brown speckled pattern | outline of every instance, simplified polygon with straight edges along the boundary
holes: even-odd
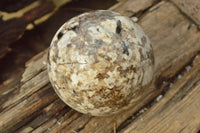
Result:
[[[144,90],[144,86],[150,85],[153,75],[153,70],[154,58],[152,48],[149,40],[140,27],[129,18],[114,12],[108,11],[101,10],[97,11],[86,13],[73,18],[64,24],[57,32],[52,41],[49,52],[48,61],[48,71],[50,80],[56,92],[63,101],[71,107],[79,112],[86,113],[97,116],[110,115],[121,111],[133,106],[134,101],[138,98],[139,94]]]

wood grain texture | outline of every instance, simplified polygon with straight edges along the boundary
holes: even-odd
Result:
[[[176,81],[170,89],[159,102],[152,107],[144,114],[139,117],[126,128],[120,132],[125,133],[161,133],[159,132],[166,133],[174,133],[183,132],[197,133],[200,127],[200,87],[200,54],[199,54],[194,61],[191,70],[184,74],[182,78]]]
[[[54,14],[57,9],[58,9],[65,4],[71,1],[72,0],[61,0],[63,1],[55,0],[50,0],[46,1],[42,0],[32,1],[34,0],[28,1],[22,1],[22,0],[15,2],[12,0],[10,0],[7,2],[4,0],[0,2],[0,7],[4,5],[7,5],[8,7],[5,6],[4,8],[0,9],[0,17],[1,15],[0,22],[0,41],[1,39],[0,46],[0,59],[4,57],[7,53],[11,51],[10,45],[17,41],[23,37],[24,33],[27,29],[33,29],[36,25],[40,24],[49,18],[48,16],[50,16]],[[10,13],[9,11],[14,11]],[[26,28],[28,27],[33,27],[31,28]],[[9,12],[4,12],[7,11]]]
[[[27,122],[33,118],[37,115],[37,111],[44,107],[50,103],[56,98],[55,94],[53,90],[49,90],[50,86],[50,84],[39,91],[35,93],[23,100],[12,108],[9,108],[2,111],[0,115],[1,120],[0,123],[0,131],[3,132],[12,132],[14,131],[20,126]]]
[[[175,3],[178,8],[180,8],[180,10],[186,14],[187,14],[188,18],[189,17],[200,26],[200,1],[198,0],[170,0]]]
[[[1,58],[7,53],[9,49],[8,49],[10,44],[11,44],[15,41],[21,38],[26,29],[26,26],[30,23],[31,23],[35,20],[53,11],[55,7],[56,6],[52,3],[54,2],[46,2],[35,8],[30,11],[26,12],[22,17],[18,18],[14,18],[6,21],[0,20],[0,41],[1,39],[0,46],[0,58]]]
[[[129,0],[125,1],[122,1],[117,4],[109,9],[120,13],[121,14],[131,17],[133,15],[134,15],[139,12],[143,11],[151,6],[155,3],[159,1],[160,0],[141,0],[143,1],[139,0]]]
[[[45,64],[46,60],[47,50],[42,52],[34,57],[26,63],[26,69],[23,75],[22,81],[17,88],[13,89],[8,93],[1,93],[0,98],[1,99],[0,104],[0,131],[9,132],[17,130],[17,132],[80,132],[84,133],[93,132],[114,132],[116,129],[122,132],[135,131],[132,128],[135,121],[125,128],[120,128],[123,123],[124,123],[145,105],[151,102],[155,98],[162,93],[164,89],[168,88],[169,90],[165,97],[169,99],[175,97],[174,101],[179,100],[176,105],[174,102],[168,102],[168,104],[162,104],[162,100],[159,107],[163,107],[163,114],[165,113],[165,109],[169,111],[180,106],[186,108],[187,106],[198,110],[200,107],[190,105],[191,102],[195,102],[198,106],[198,93],[192,92],[199,89],[198,81],[199,71],[198,65],[193,65],[190,73],[184,75],[183,79],[174,82],[174,89],[169,88],[170,81],[174,80],[174,79],[186,65],[190,63],[193,58],[197,55],[200,50],[200,33],[197,29],[197,26],[193,25],[188,28],[191,22],[187,17],[183,16],[177,7],[172,4],[173,3],[162,1],[151,8],[140,18],[139,23],[149,37],[152,43],[155,55],[155,78],[151,87],[141,95],[140,99],[136,101],[136,106],[120,114],[107,117],[93,117],[81,114],[71,109],[62,102],[56,95],[50,86]],[[188,117],[184,120],[194,120],[194,124],[185,128],[185,131],[192,129],[192,131],[196,131],[199,124],[199,116],[197,112],[192,116],[196,119],[189,119],[192,117]],[[176,126],[171,126],[171,131],[178,131],[182,126],[180,124]],[[137,122],[140,118],[136,119],[138,130],[139,132],[142,126],[141,123]],[[184,114],[177,114],[180,112],[174,112],[174,115],[184,116]],[[175,125],[173,120],[170,119],[169,124]],[[152,106],[152,110],[159,105],[159,103]],[[149,109],[150,115],[157,115]],[[151,124],[149,124],[147,129],[152,129]],[[181,91],[183,90],[187,90],[191,87],[191,91]],[[179,98],[183,95],[187,95],[182,99]],[[187,105],[181,106],[188,100]],[[195,97],[195,99],[191,100],[191,95]],[[158,112],[158,117],[155,117],[156,121],[160,116]],[[183,120],[184,125],[188,123]],[[130,5],[134,1],[129,1]],[[173,95],[174,94],[179,94],[179,96]],[[191,110],[187,110],[186,114]],[[162,124],[157,128],[162,127]],[[192,128],[194,125],[196,128]]]

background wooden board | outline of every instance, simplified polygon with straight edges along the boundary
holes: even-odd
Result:
[[[193,67],[188,71],[182,75],[183,77],[175,82],[171,87],[169,91],[167,91],[163,98],[156,104],[150,108],[147,112],[143,114],[139,117],[126,128],[121,131],[121,132],[126,133],[137,132],[141,133],[146,132],[151,133],[164,132],[168,133],[185,132],[193,132],[197,133],[199,131],[200,121],[200,112],[198,109],[200,106],[200,96],[199,98],[200,92],[200,55],[198,56],[197,56],[192,65]]]
[[[197,24],[200,26],[200,1],[198,0],[170,0],[175,3],[178,8],[183,12]]]
[[[200,131],[200,109],[199,105],[200,101],[200,67],[200,33],[196,24],[191,25],[192,21],[179,10],[183,10],[174,4],[175,0],[173,2],[169,1],[159,1],[155,0],[149,1],[127,0],[123,0],[110,8],[110,10],[117,11],[125,15],[131,16],[135,15],[139,17],[139,23],[149,37],[152,43],[155,55],[155,77],[151,87],[142,94],[140,98],[136,102],[136,106],[120,114],[107,117],[94,117],[78,113],[63,103],[57,96],[53,90],[49,82],[46,69],[46,57],[48,49],[38,54],[26,62],[26,68],[21,79],[17,76],[3,82],[0,86],[0,131],[4,132],[81,132],[85,133],[92,132],[142,132],[195,132]],[[49,41],[49,36],[53,36],[53,31],[51,34],[45,35],[44,38]],[[51,24],[53,19],[51,18],[46,22]]]

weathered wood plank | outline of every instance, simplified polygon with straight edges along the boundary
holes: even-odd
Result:
[[[109,9],[120,13],[121,14],[131,17],[131,16],[136,14],[137,13],[141,11],[143,11],[151,6],[155,3],[159,1],[160,0],[141,0],[143,1],[139,0],[129,0],[125,1],[122,1],[117,4]]]
[[[49,83],[48,77],[45,75],[47,75],[47,71],[43,71],[33,78],[28,82],[24,83],[20,88],[16,88],[10,97],[6,97],[8,96],[6,95],[1,96],[1,98],[0,105],[1,103],[0,111],[5,110],[7,108],[12,108],[10,107],[14,106],[21,101],[25,99],[29,96],[31,95]]]
[[[32,28],[33,27],[39,23],[43,22],[53,14],[54,14],[57,9],[63,5],[71,1],[72,0],[61,0],[63,1],[57,0],[52,0],[46,1],[42,0],[38,0],[34,2],[33,2],[25,7],[15,12],[7,13],[9,12],[3,12],[1,8],[0,11],[0,17],[1,15],[0,22],[0,41],[1,39],[0,46],[0,58],[2,58],[11,50],[9,47],[10,45],[20,39],[23,35],[26,30],[28,25],[31,24],[32,24]],[[15,6],[18,8],[18,6],[21,7],[20,4],[20,2],[14,2],[18,4],[17,6],[13,4]],[[29,3],[31,2],[23,2],[25,3],[21,5],[25,5]],[[5,0],[3,3],[4,4],[6,4]],[[23,3],[22,0],[21,3]]]
[[[199,39],[200,33],[195,25],[194,25],[188,29],[188,25],[190,24],[190,21],[182,15],[174,5],[168,2],[162,2],[150,9],[150,11],[145,14],[139,22],[142,26],[149,37],[152,43],[154,49],[156,65],[155,66],[155,82],[161,82],[169,80],[175,76],[197,53],[200,49],[200,44],[199,46],[200,38]],[[19,131],[24,131],[28,130],[33,131],[42,131],[63,132],[73,132],[77,131],[82,132],[110,132],[116,128],[128,118],[133,115],[136,111],[149,102],[155,97],[161,93],[163,85],[159,86],[154,84],[148,90],[147,89],[138,101],[137,100],[137,105],[131,109],[122,113],[123,114],[106,117],[92,117],[84,115],[72,110],[61,116],[57,118],[56,113],[60,113],[60,110],[51,114],[50,120],[45,121],[41,122],[40,127],[35,127],[29,123],[25,126]],[[47,98],[46,94],[42,93],[45,89],[38,86],[33,91],[28,89],[23,89],[25,93],[30,96],[27,98],[36,98],[35,103],[38,103],[39,105],[33,107],[32,103],[29,100],[26,106],[21,106],[26,100],[26,95],[22,95],[22,93],[19,93],[21,97],[17,100],[10,100],[5,106],[4,102],[0,103],[0,108],[4,104],[4,108],[0,115],[0,130],[9,132],[25,124],[28,120],[32,119],[35,115],[31,115],[38,111],[43,109],[48,104],[53,104],[53,100],[58,99],[53,92],[52,88],[48,88],[51,93],[49,93]],[[48,78],[47,74],[40,74],[45,71],[46,71],[44,66],[45,58],[42,57],[47,55],[44,51],[42,54],[29,61],[26,71],[31,71],[29,72],[25,72],[27,76],[23,77],[24,84],[30,84],[30,88],[36,85],[30,83],[34,78],[38,76],[38,79],[43,78],[48,84]],[[13,111],[17,109],[26,111],[24,113],[19,115],[19,111],[15,113]],[[16,114],[8,117],[8,113],[12,113]],[[3,97],[11,97],[12,95],[7,94]],[[41,116],[37,114],[37,118],[32,121],[37,121],[36,119]],[[29,108],[33,109],[30,111],[28,111]],[[30,67],[36,67],[31,69]],[[17,98],[17,92],[15,96]],[[63,104],[61,101],[61,107]],[[15,121],[11,121],[12,118]],[[10,104],[12,106],[9,108]],[[19,90],[22,88],[18,88]],[[38,99],[38,95],[40,96]]]
[[[179,12],[179,11],[174,5],[169,2],[161,2],[149,10],[149,11],[144,17],[143,16],[139,22],[139,23],[143,28],[145,32],[149,37],[152,43],[154,51],[155,61],[156,61],[155,66],[155,73],[158,73],[158,71],[161,71],[161,77],[168,77],[170,78],[184,66],[184,64],[187,64],[190,60],[200,49],[200,39],[199,37],[200,33],[195,25],[191,26],[190,25],[191,20],[189,20]]]
[[[10,109],[6,110],[3,110],[0,114],[0,131],[5,133],[6,132],[12,132],[16,130],[19,127],[24,124],[28,121],[32,119],[36,116],[37,116],[37,111],[41,109],[50,103],[55,99],[58,98],[52,89],[50,89],[50,84],[39,91],[35,93],[29,97],[22,101],[14,107]]]
[[[200,1],[198,0],[170,0],[175,3],[177,7],[179,7],[182,12],[183,12],[194,21],[200,26]]]
[[[191,70],[185,73],[182,78],[177,81],[157,104],[154,104],[154,106],[150,108],[147,112],[143,114],[131,123],[128,127],[121,131],[121,133],[135,133],[133,132],[142,133],[160,133],[162,132],[169,133],[184,132],[197,133],[199,129],[200,121],[200,66],[200,53],[196,58],[196,59],[193,63]]]
[[[68,112],[71,109],[65,105],[60,99],[57,99],[50,104],[41,110],[41,113],[40,111],[38,116],[37,114],[37,117],[27,124],[25,128],[20,129],[16,132],[24,132],[28,130],[32,131],[33,132],[38,132],[38,133],[46,131],[50,127],[57,123],[57,118],[61,117],[62,115],[70,113]]]
[[[0,21],[0,40],[1,38],[0,47],[0,58],[1,58],[7,53],[9,45],[15,41],[21,38],[22,37],[27,25],[37,19],[53,11],[55,7],[54,3],[52,2],[46,2],[35,8],[30,11],[26,12],[22,17],[18,18],[14,18],[10,20],[5,21],[1,20]]]
[[[48,49],[40,53],[35,56],[30,60],[26,62],[26,69],[22,76],[21,82],[25,82],[29,80],[43,70],[47,69],[46,68],[46,62]],[[42,61],[42,65],[41,63]]]

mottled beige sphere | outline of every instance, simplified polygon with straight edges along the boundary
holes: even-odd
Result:
[[[148,85],[151,83],[153,75],[153,70],[154,58],[152,48],[149,40],[140,27],[129,18],[121,15],[115,12],[103,10],[96,11],[85,13],[71,19],[67,22],[58,30],[53,39],[50,46],[48,58],[48,72],[50,81],[54,89],[60,98],[68,105],[72,108],[80,112],[97,116],[111,115],[122,111],[129,108],[135,104],[134,102],[139,96],[144,89],[148,89]]]

